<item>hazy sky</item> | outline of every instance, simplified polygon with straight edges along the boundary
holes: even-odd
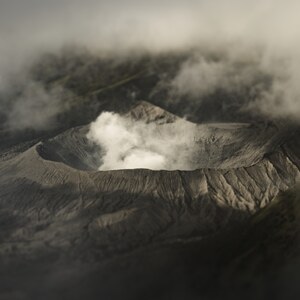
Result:
[[[0,52],[2,60],[10,56],[17,56],[15,60],[45,49],[54,49],[66,43],[76,43],[86,45],[95,49],[119,49],[123,50],[134,47],[155,51],[178,48],[184,48],[193,45],[206,42],[215,43],[227,42],[237,40],[244,43],[262,43],[271,49],[276,46],[277,51],[288,51],[291,43],[296,44],[295,38],[299,32],[299,19],[297,14],[300,8],[299,0],[228,0],[224,1],[216,0],[190,0],[148,1],[126,0],[121,1],[71,0],[0,0]]]

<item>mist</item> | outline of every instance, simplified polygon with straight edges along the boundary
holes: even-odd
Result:
[[[189,96],[194,103],[199,103],[219,89],[234,93],[251,86],[243,96],[247,101],[242,101],[241,109],[261,113],[274,118],[283,117],[299,120],[300,111],[299,96],[300,62],[299,19],[297,13],[300,9],[300,3],[295,0],[282,1],[278,0],[248,1],[229,0],[225,2],[204,0],[170,1],[153,1],[149,2],[132,0],[120,1],[103,1],[89,0],[84,2],[77,0],[72,1],[2,0],[0,4],[0,92],[4,95],[0,100],[6,97],[7,91],[18,78],[27,81],[25,96],[13,98],[12,110],[8,112],[8,120],[7,125],[13,128],[46,128],[65,107],[60,93],[49,90],[38,83],[32,84],[32,79],[26,72],[35,61],[45,53],[58,53],[67,46],[73,49],[84,48],[94,55],[101,57],[109,57],[126,59],[145,54],[154,56],[163,53],[177,53],[190,52],[192,56],[183,63],[178,72],[168,83],[172,98]],[[36,115],[39,110],[39,116],[31,119],[29,115]],[[264,81],[266,77],[269,80],[267,86]],[[38,87],[36,91],[32,91],[34,86]],[[191,104],[187,100],[186,107]],[[4,106],[0,103],[2,111]]]
[[[27,82],[25,88],[19,96],[13,100],[13,102],[8,111],[6,125],[10,128],[16,130],[38,128],[39,130],[48,129],[54,126],[56,116],[60,113],[68,109],[68,103],[61,100],[66,96],[66,91],[59,87],[54,87],[47,90],[45,88],[42,84],[32,81],[34,82]]]
[[[141,121],[136,121],[128,117],[109,112],[104,112],[91,124],[89,132],[87,136],[90,140],[98,145],[102,153],[102,162],[98,170],[134,169],[139,168],[146,168],[156,170],[174,170],[178,169],[185,170],[193,170],[195,166],[193,159],[195,155],[194,139],[196,135],[196,128],[195,124],[179,119],[173,123],[169,124],[159,125],[155,123],[148,123]]]

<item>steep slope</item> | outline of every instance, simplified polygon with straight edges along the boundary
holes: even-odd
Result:
[[[297,299],[300,292],[298,281],[298,277],[300,268],[300,219],[299,184],[297,187],[281,194],[269,205],[254,215],[246,226],[238,236],[232,234],[224,244],[223,249],[223,259],[222,269],[226,270],[220,278],[221,289],[224,297],[230,298],[235,297],[237,298],[242,297],[246,299]],[[234,237],[235,243],[230,243]]]
[[[271,127],[264,128],[243,124],[191,124],[203,139],[196,138],[199,157],[195,170],[155,171],[144,169],[107,171],[103,172],[96,171],[101,153],[86,137],[88,127],[80,127],[69,130],[54,138],[41,142],[18,154],[17,150],[0,162],[0,214],[1,218],[0,235],[0,262],[3,271],[2,276],[8,272],[9,276],[3,280],[4,288],[3,297],[11,294],[13,287],[12,277],[16,276],[18,283],[33,269],[37,277],[52,264],[58,267],[53,276],[57,277],[61,271],[59,266],[68,265],[68,272],[81,267],[82,262],[88,273],[95,269],[89,264],[106,264],[124,255],[159,245],[207,239],[221,232],[225,228],[238,227],[253,214],[270,203],[279,192],[289,189],[299,180],[299,158],[297,133],[287,144],[282,137],[282,133]],[[145,118],[150,122],[158,122],[158,126],[171,126],[176,118],[158,108],[143,103],[128,114],[137,119]],[[37,299],[41,296],[35,293],[34,287],[20,286],[20,299]],[[51,293],[59,284],[51,283]],[[50,299],[60,299],[51,295]]]
[[[291,160],[277,144],[271,144],[269,134],[274,132],[263,131],[244,125],[197,125],[200,133],[206,135],[203,144],[199,146],[199,163],[194,171],[174,171],[126,170],[101,172],[95,171],[99,158],[97,148],[89,142],[85,136],[87,127],[72,129],[54,139],[40,143],[10,160],[4,161],[0,166],[1,201],[3,207],[19,211],[22,216],[32,218],[40,222],[55,222],[55,218],[76,218],[80,215],[86,215],[87,219],[82,226],[90,224],[93,232],[98,235],[97,228],[104,232],[101,243],[113,233],[120,234],[119,229],[126,237],[123,247],[151,239],[172,237],[174,235],[190,235],[193,231],[205,235],[232,221],[239,220],[269,203],[278,193],[294,185],[299,177],[299,167],[296,160]],[[212,141],[220,139],[227,148],[220,150]],[[245,145],[244,135],[250,144],[249,136],[253,137],[253,145]],[[139,219],[140,226],[136,227],[135,217]],[[97,211],[95,215],[83,211]],[[245,134],[249,130],[254,131],[250,135]],[[273,138],[277,143],[279,138]],[[45,233],[45,237],[52,236]],[[232,168],[223,168],[228,165]],[[263,138],[259,139],[259,133]]]

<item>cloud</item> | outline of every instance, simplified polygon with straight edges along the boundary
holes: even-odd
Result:
[[[191,57],[181,65],[177,74],[172,80],[170,84],[170,89],[176,94],[182,96],[189,96],[200,99],[203,97],[210,96],[218,90],[222,90],[230,93],[237,92],[248,86],[252,85],[254,87],[263,76],[268,74],[262,70],[259,64],[259,61],[251,59],[244,59],[240,56],[233,58],[224,53],[215,60],[204,55],[195,55]]]
[[[68,108],[68,103],[62,100],[66,96],[66,92],[60,87],[54,87],[46,89],[44,86],[37,82],[31,81],[32,82],[27,82],[25,87],[19,95],[13,99],[12,103],[8,103],[8,107],[4,108],[7,112],[5,125],[14,130],[29,129],[34,129],[41,130],[51,128],[55,123],[57,115]]]
[[[289,117],[295,121],[299,120],[300,112],[300,89],[298,83],[300,79],[300,56],[297,54],[285,55],[274,55],[270,56],[266,53],[266,49],[261,47],[247,48],[240,44],[234,45],[225,44],[217,50],[208,51],[199,49],[193,51],[189,57],[181,64],[175,75],[159,85],[164,88],[167,89],[170,97],[174,101],[186,99],[186,105],[191,107],[191,111],[196,106],[207,100],[212,101],[217,93],[237,99],[240,106],[240,110],[263,115],[273,118]],[[232,103],[227,99],[227,104],[229,107]]]
[[[46,52],[56,53],[65,46],[84,47],[94,54],[101,56],[120,56],[131,57],[145,53],[153,55],[170,52],[182,52],[194,50],[200,53],[186,61],[174,79],[171,88],[179,95],[183,97],[188,94],[200,102],[206,96],[219,89],[236,92],[255,83],[250,91],[254,94],[244,96],[250,98],[251,103],[247,103],[246,108],[255,111],[259,111],[275,117],[282,116],[290,116],[295,119],[299,119],[300,112],[299,97],[300,43],[299,39],[300,23],[297,13],[300,9],[299,0],[256,0],[252,1],[240,0],[217,1],[199,0],[170,0],[160,1],[154,0],[150,2],[133,0],[118,1],[40,0],[2,0],[0,4],[0,91],[6,88],[8,77],[21,73],[24,68],[32,64],[36,58]],[[261,73],[273,78],[268,86],[257,82]],[[219,62],[210,58],[217,52],[225,55]],[[240,61],[245,59],[248,63],[240,65]]]
[[[178,120],[171,124],[158,125],[154,123],[146,123],[142,121],[136,121],[130,118],[114,113],[108,112],[104,112],[91,125],[90,130],[87,136],[92,141],[99,145],[103,154],[102,159],[102,163],[98,170],[130,169],[139,168],[145,168],[157,170],[163,169],[172,170],[180,169],[185,170],[191,170],[195,168],[193,160],[195,156],[195,147],[190,146],[194,143],[196,125],[182,120]]]
[[[283,47],[282,42],[293,45],[298,43],[295,39],[299,26],[298,17],[296,13],[300,5],[297,1],[289,0],[284,2],[264,0],[245,1],[229,0],[225,2],[202,0],[191,0],[181,1],[177,0],[153,1],[149,2],[133,0],[117,1],[104,1],[88,0],[84,2],[77,0],[54,0],[50,2],[45,0],[2,0],[0,12],[0,27],[2,63],[4,56],[12,58],[16,61],[25,57],[33,56],[40,51],[54,50],[68,43],[80,44],[97,52],[127,53],[132,54],[132,50],[156,52],[175,50],[183,50],[201,45],[208,47],[220,46],[229,41],[238,41],[242,44],[248,45],[255,44],[264,44],[270,52],[274,46],[274,52],[288,50],[290,47]]]

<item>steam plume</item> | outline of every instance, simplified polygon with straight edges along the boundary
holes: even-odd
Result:
[[[129,118],[114,113],[106,112],[101,114],[91,126],[88,136],[88,138],[99,145],[103,152],[103,160],[99,170],[146,168],[157,170],[162,169],[172,170],[179,169],[193,169],[195,165],[191,162],[194,155],[194,149],[192,147],[195,129],[195,125],[183,120],[179,120],[171,124],[157,125],[153,123],[148,124],[142,121],[135,121]]]

